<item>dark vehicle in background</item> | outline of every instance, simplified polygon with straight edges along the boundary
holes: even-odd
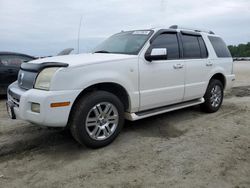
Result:
[[[21,65],[22,63],[30,61],[35,59],[37,58],[27,55],[18,53],[10,52],[0,52],[0,94],[6,94],[8,86],[13,82],[17,80],[18,73]]]

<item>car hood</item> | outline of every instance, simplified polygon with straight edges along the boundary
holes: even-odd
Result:
[[[70,55],[62,56],[57,56],[45,58],[43,58],[31,61],[28,63],[32,63],[37,64],[49,62],[66,63],[71,67],[75,66],[79,66],[92,64],[101,63],[119,61],[121,60],[134,59],[138,57],[135,55],[130,55],[116,54],[96,53],[87,53],[85,54]]]

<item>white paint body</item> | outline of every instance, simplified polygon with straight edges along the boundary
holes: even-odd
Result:
[[[138,55],[104,54],[106,53],[84,54],[63,56],[59,56],[32,61],[29,63],[59,62],[69,64],[68,67],[58,69],[52,78],[50,91],[46,91],[35,89],[31,89],[25,92],[17,89],[15,92],[21,95],[19,107],[15,107],[14,110],[17,117],[40,125],[56,127],[63,127],[67,125],[68,120],[72,105],[79,94],[86,88],[95,84],[104,83],[115,83],[120,85],[127,91],[129,100],[129,107],[126,113],[133,113],[182,102],[198,99],[203,97],[211,77],[217,73],[223,74],[226,81],[226,88],[230,88],[234,79],[232,58],[217,58],[213,48],[208,38],[208,33],[201,33],[207,47],[208,53],[208,58],[204,59],[188,59],[156,61],[149,62],[144,57],[146,51],[150,45],[148,40]],[[51,108],[49,104],[63,101],[70,101],[70,106],[55,108]],[[31,111],[31,102],[35,102],[41,104],[41,113],[35,113]],[[183,66],[177,70],[175,67],[177,64]],[[207,66],[210,62],[211,66]]]

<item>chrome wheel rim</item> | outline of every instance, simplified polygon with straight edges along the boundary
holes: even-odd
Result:
[[[112,104],[108,102],[101,102],[103,103],[99,103],[92,108],[90,110],[88,113],[85,124],[86,129],[88,134],[92,139],[97,140],[104,140],[111,136],[115,131],[117,127],[119,119],[118,111],[116,107]]]
[[[216,108],[220,105],[222,97],[222,92],[221,88],[217,85],[216,85],[212,88],[211,93],[210,101],[213,108],[214,107]]]

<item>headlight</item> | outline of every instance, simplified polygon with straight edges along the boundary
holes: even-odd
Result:
[[[49,90],[50,88],[51,81],[55,72],[57,71],[58,67],[54,67],[52,68],[46,68],[40,72],[36,79],[36,81],[34,87],[34,88],[39,89],[45,90]]]

